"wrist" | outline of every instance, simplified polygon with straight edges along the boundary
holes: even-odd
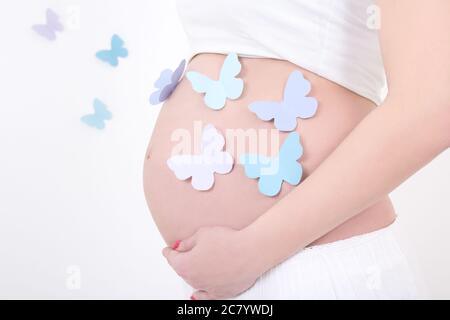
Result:
[[[250,268],[260,276],[261,275],[276,265],[276,252],[273,252],[270,247],[267,246],[267,237],[264,237],[264,234],[251,225],[239,230],[239,240],[243,257],[245,257],[247,263],[246,267]]]

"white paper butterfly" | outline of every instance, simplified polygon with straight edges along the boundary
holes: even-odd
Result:
[[[184,180],[191,178],[191,183],[193,188],[200,191],[205,191],[211,189],[214,184],[214,173],[227,174],[232,170],[234,162],[233,158],[230,153],[223,151],[225,143],[225,139],[212,124],[208,124],[202,131],[201,146],[201,154],[197,155],[176,155],[167,160],[167,165],[174,173],[177,179]]]

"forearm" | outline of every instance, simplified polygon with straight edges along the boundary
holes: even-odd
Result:
[[[266,269],[275,265],[322,236],[368,207],[387,194],[440,153],[448,147],[447,120],[442,118],[449,114],[442,112],[443,108],[429,108],[430,112],[425,117],[421,107],[415,107],[392,99],[366,117],[322,164],[304,181],[300,185],[252,224],[243,230],[249,240],[254,243],[254,248],[259,251],[260,263]]]

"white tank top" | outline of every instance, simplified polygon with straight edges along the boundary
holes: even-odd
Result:
[[[373,101],[379,106],[385,97],[386,79],[379,44],[377,31],[369,27],[370,11],[373,7],[373,0],[177,0],[178,11],[190,44],[191,56],[200,53],[227,53],[234,52],[242,56],[272,58],[286,60],[315,73]]]

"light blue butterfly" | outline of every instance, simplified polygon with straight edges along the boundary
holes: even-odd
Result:
[[[281,147],[278,155],[272,158],[266,157],[261,155],[245,154],[240,157],[240,163],[245,166],[245,173],[247,177],[254,179],[259,179],[258,184],[259,191],[263,194],[271,197],[276,196],[280,192],[283,180],[292,185],[297,185],[300,183],[303,171],[301,164],[296,160],[299,160],[303,153],[303,148],[300,142],[300,135],[296,132],[290,133]]]
[[[191,71],[186,74],[186,76],[190,81],[194,91],[205,94],[204,100],[206,105],[213,110],[220,110],[225,106],[227,98],[231,100],[238,99],[242,94],[244,86],[244,83],[242,79],[235,77],[241,72],[241,66],[237,54],[231,53],[226,58],[220,72],[219,80],[212,80],[206,76],[197,72]]]
[[[128,56],[128,51],[124,46],[124,41],[116,34],[112,36],[111,43],[111,49],[109,50],[103,50],[99,51],[96,53],[96,57],[102,61],[108,63],[112,66],[114,67],[118,66],[119,62],[119,57],[124,58]]]
[[[105,128],[105,121],[108,120],[112,119],[112,114],[111,112],[107,110],[107,106],[101,101],[99,99],[95,99],[93,105],[94,110],[94,114],[84,115],[86,116],[81,117],[81,121],[89,126],[94,127],[100,130]]]

